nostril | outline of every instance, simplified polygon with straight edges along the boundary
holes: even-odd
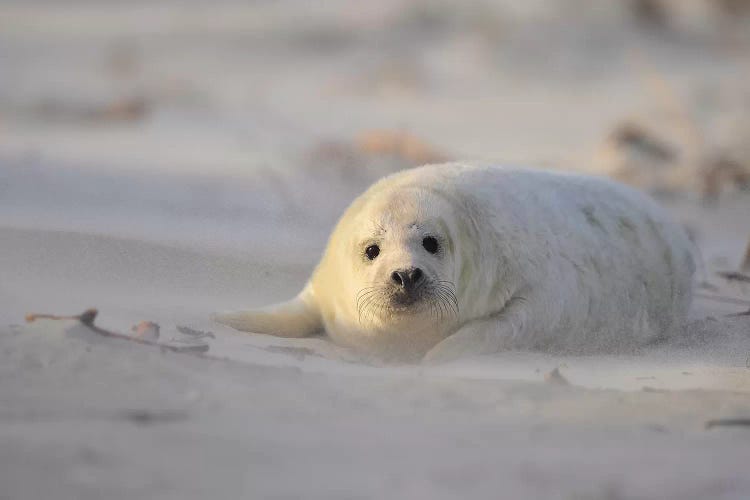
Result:
[[[394,271],[391,276],[393,282],[402,287],[404,283],[400,273],[398,271]]]
[[[411,275],[411,280],[413,283],[417,283],[421,278],[423,274],[421,269],[417,268],[410,273]]]

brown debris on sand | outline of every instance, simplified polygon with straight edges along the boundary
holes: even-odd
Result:
[[[678,186],[682,188],[685,180],[681,176],[683,168],[683,153],[676,143],[656,128],[634,120],[624,120],[615,124],[598,150],[595,161],[602,166],[607,174],[620,181],[633,186],[660,191],[670,191]]]
[[[740,271],[717,271],[716,274],[721,277],[729,283],[739,283],[741,290],[746,294],[746,287],[750,282],[750,242],[749,242],[742,260],[739,267]],[[724,302],[730,302],[739,305],[750,305],[750,301],[739,299],[727,300],[725,298]],[[750,315],[750,309],[740,312],[731,314],[728,316],[743,316]],[[713,295],[710,297],[716,299]]]
[[[713,151],[704,144],[705,140],[693,140],[672,138],[659,127],[641,122],[627,120],[616,124],[600,147],[595,160],[612,177],[622,182],[647,190],[665,192],[675,192],[691,190],[699,193],[705,201],[717,200],[726,190],[747,190],[750,186],[750,163],[738,160],[736,152],[724,150]]]
[[[646,190],[667,193],[674,193],[690,191],[698,193],[706,200],[717,200],[725,191],[750,189],[750,163],[748,159],[747,140],[750,135],[750,123],[742,118],[733,117],[718,105],[709,110],[710,119],[724,123],[724,127],[710,127],[711,121],[698,110],[699,104],[697,95],[686,94],[685,88],[679,88],[644,52],[634,51],[631,55],[631,60],[646,95],[650,98],[651,104],[634,116],[624,117],[613,125],[598,148],[593,162],[607,174],[621,181]],[[640,1],[633,0],[630,7],[639,15],[651,19],[651,24],[660,24],[654,19],[663,17],[658,6],[665,6],[664,2]],[[746,107],[748,96],[735,91],[731,103],[738,108]],[[718,89],[727,95],[732,94],[732,87]]]
[[[746,189],[750,184],[750,167],[741,163],[738,161],[726,156],[720,156],[708,161],[702,165],[699,174],[702,181],[702,194],[704,199],[711,200],[716,200],[727,186],[742,189]]]
[[[156,340],[159,338],[159,333],[160,329],[159,325],[153,322],[149,321],[143,321],[133,326],[131,329],[135,337],[143,339]]]
[[[657,161],[666,162],[670,162],[675,161],[678,155],[677,151],[669,144],[661,138],[654,135],[649,131],[637,123],[629,122],[624,122],[617,126],[612,133],[610,139],[613,143],[620,147],[630,147],[638,150],[643,154],[652,158]]]
[[[447,156],[428,143],[407,132],[386,130],[371,130],[360,134],[355,141],[356,147],[360,152],[369,155],[375,155],[394,156],[414,165],[419,165],[431,163],[439,163],[447,160]]]
[[[24,316],[27,323],[31,323],[39,319],[62,320],[76,320],[89,327],[93,326],[93,322],[98,313],[98,309],[90,308],[79,315],[67,316],[55,315],[43,313],[28,313]]]
[[[358,183],[370,183],[386,175],[426,164],[444,162],[450,160],[451,156],[421,139],[405,131],[383,130],[369,130],[361,133],[350,140],[332,140],[319,142],[307,154],[305,160],[309,165],[309,169],[319,175],[323,175]]]
[[[312,152],[312,158],[326,161],[339,160],[346,160],[350,162],[372,158],[390,158],[404,164],[406,166],[417,166],[430,163],[440,163],[448,160],[449,156],[421,139],[407,132],[386,130],[371,130],[360,133],[353,141],[325,141],[319,144]]]
[[[173,352],[183,353],[188,352],[196,352],[200,353],[208,351],[209,347],[207,344],[198,344],[179,346],[161,343],[144,337],[126,335],[124,334],[103,329],[94,324],[94,322],[98,314],[98,310],[94,308],[90,308],[79,315],[65,316],[46,314],[29,313],[25,317],[27,324],[41,319],[58,320],[76,320],[92,331],[102,336],[119,339],[156,347]],[[141,322],[135,328],[145,325],[143,328],[144,332],[149,330],[153,332],[153,325],[155,325],[158,332],[158,325],[150,322]]]
[[[135,122],[145,119],[153,109],[153,104],[146,96],[136,95],[134,96],[117,97],[101,102],[72,102],[53,100],[42,101],[33,111],[40,117],[49,120],[65,122],[94,123],[106,123]]]

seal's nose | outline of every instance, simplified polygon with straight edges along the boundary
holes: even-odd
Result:
[[[406,269],[394,271],[391,275],[392,281],[398,286],[406,290],[410,290],[416,286],[420,282],[423,277],[423,273],[421,269],[417,268],[409,268],[411,269]]]

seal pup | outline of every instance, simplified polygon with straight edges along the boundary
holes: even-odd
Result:
[[[214,314],[212,319],[240,330],[286,337],[304,337],[323,330],[335,343],[391,359],[439,361],[515,348],[575,353],[630,352],[672,334],[685,320],[690,303],[694,266],[689,238],[648,196],[603,178],[522,168],[450,163],[424,166],[394,174],[375,183],[349,206],[333,230],[322,258],[302,292],[289,302],[254,310]]]

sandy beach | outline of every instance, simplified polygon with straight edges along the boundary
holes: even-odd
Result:
[[[742,84],[750,66],[746,17],[726,18],[698,2],[668,3],[663,25],[650,25],[623,2],[487,2],[480,5],[386,1],[357,8],[340,1],[315,7],[297,2],[160,2],[3,2],[0,6],[0,499],[368,498],[741,499],[750,497],[750,315],[750,284],[723,278],[721,273],[738,272],[750,238],[750,194],[728,175],[715,194],[701,165],[745,164],[749,130],[740,120],[750,101]],[[323,338],[288,340],[241,333],[208,321],[212,311],[264,305],[289,298],[305,284],[342,209],[376,178],[433,158],[480,159],[615,176],[651,193],[693,236],[701,260],[690,321],[680,336],[631,356],[562,356],[536,352],[507,352],[435,366],[383,365],[332,345]],[[641,160],[614,167],[600,155],[624,122],[663,132],[660,165],[642,174]],[[97,307],[99,327],[127,334],[142,320],[160,325],[159,341],[173,345],[196,342],[209,347],[202,355],[178,353],[98,335],[75,320],[23,320],[27,313],[77,314]],[[190,339],[178,326],[211,334]],[[691,115],[689,127],[674,117]]]

